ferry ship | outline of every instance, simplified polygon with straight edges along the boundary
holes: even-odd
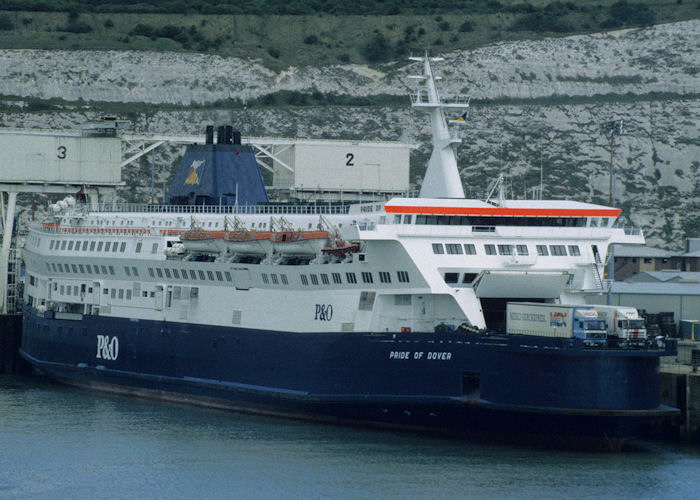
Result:
[[[461,140],[454,130],[464,120],[445,120],[445,110],[456,107],[440,100],[428,56],[414,59],[422,64],[421,87],[412,97],[412,105],[430,113],[434,148],[419,197],[369,203],[284,205],[269,204],[258,169],[237,164],[245,180],[210,197],[197,195],[195,186],[216,184],[214,169],[222,154],[237,162],[255,161],[248,145],[210,144],[189,147],[171,188],[170,205],[143,208],[67,206],[30,231],[24,250],[26,275],[22,355],[39,371],[69,384],[121,394],[302,419],[552,444],[559,446],[619,450],[634,424],[674,415],[677,410],[660,405],[658,378],[659,357],[675,353],[672,341],[655,340],[636,347],[587,345],[582,339],[505,334],[505,304],[511,301],[569,304],[581,302],[583,293],[603,292],[603,270],[611,243],[644,243],[642,231],[618,226],[619,209],[579,202],[548,200],[465,199],[453,150]],[[247,195],[257,203],[240,204]]]

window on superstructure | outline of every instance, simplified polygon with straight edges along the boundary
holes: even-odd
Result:
[[[261,275],[263,283],[265,284],[269,284],[269,282],[268,275],[266,273],[262,273]]]
[[[327,274],[323,273],[319,276],[321,276],[321,280],[324,285],[329,285],[329,278]]]
[[[551,256],[565,256],[567,255],[566,251],[566,247],[563,245],[550,245],[549,247]]]
[[[149,267],[148,270],[149,275],[151,278],[155,278],[155,274],[153,270],[154,269]]]
[[[103,290],[103,294],[105,295],[109,295],[109,290],[108,288],[104,288]]]
[[[126,298],[127,300],[131,300],[132,296],[132,291],[131,289],[127,289],[126,292]]]
[[[135,253],[140,253],[142,248],[142,242],[140,241],[139,240],[136,244]]]
[[[72,240],[68,242],[67,252],[68,251],[72,251],[74,243]]]
[[[511,245],[498,245],[498,251],[500,255],[512,255],[513,253],[513,246]]]
[[[224,274],[226,281],[231,282],[232,280],[232,278],[230,272],[226,271],[225,270]]]
[[[331,276],[333,280],[334,284],[342,284],[342,280],[341,275],[340,273],[332,273]]]
[[[49,250],[53,250],[55,242],[55,240],[52,240],[50,241]]]
[[[397,273],[398,281],[402,283],[408,283],[409,281],[409,276],[408,272],[404,271],[397,271]]]
[[[152,254],[156,254],[158,250],[158,243],[153,243],[151,252]]]
[[[119,289],[118,294],[118,298],[121,300],[123,300],[124,296],[124,289]]]
[[[64,239],[61,243],[61,250],[65,250],[67,243],[66,239],[65,241]]]
[[[270,275],[272,283],[272,284],[277,285],[279,284],[278,276],[276,274],[272,274]]]
[[[281,281],[283,285],[288,285],[288,280],[286,274],[281,274],[280,277]]]
[[[126,275],[127,276],[131,276],[130,269],[128,266],[124,266],[124,271]]]
[[[192,280],[197,280],[197,276],[194,270],[189,270],[190,278]]]
[[[136,267],[132,266],[132,272],[135,277],[138,277],[139,275],[138,271]]]
[[[109,252],[111,247],[111,243],[110,241],[106,241],[104,245],[104,250],[105,252]]]
[[[404,215],[403,218],[403,224],[412,224],[412,215]]]
[[[497,253],[495,245],[491,244],[486,244],[485,246],[484,244],[485,251],[487,255],[496,255]]]
[[[214,281],[214,276],[212,271],[207,271],[207,276],[210,281]]]
[[[203,281],[207,279],[206,278],[204,272],[201,270],[197,270],[199,279]]]
[[[158,278],[163,278],[163,274],[161,269],[159,268],[155,268],[156,273]]]
[[[171,277],[172,277],[169,269],[168,268],[164,268],[164,272],[165,276],[167,279],[171,279]]]
[[[111,291],[111,295],[110,295],[112,299],[115,299],[116,297],[116,289],[112,288]]]
[[[75,264],[71,264],[71,268],[73,273],[76,274],[78,273],[78,270],[76,265]]]
[[[529,255],[527,245],[516,245],[517,254],[523,256],[525,256]]]
[[[475,255],[476,253],[476,249],[474,244],[465,244],[463,245],[464,249],[464,253],[468,255]]]
[[[302,285],[308,286],[308,280],[306,275],[301,273],[300,278]]]
[[[548,256],[548,252],[547,247],[546,245],[536,245],[537,252],[539,256]]]
[[[104,265],[100,265],[101,271],[101,272],[103,275],[107,275],[108,273],[107,267]]]
[[[568,247],[569,255],[574,256],[580,256],[580,250],[578,246],[576,245],[569,245]]]
[[[385,272],[381,271],[379,272],[380,282],[383,283],[391,283],[391,277],[389,272]]]
[[[63,265],[60,263],[58,263],[57,265],[60,273],[64,272],[63,271]]]
[[[223,281],[223,277],[221,271],[216,271],[216,277],[219,282]]]
[[[371,272],[362,272],[362,279],[364,283],[373,283],[373,277]]]
[[[96,243],[95,241],[91,241],[89,250],[92,252],[93,251],[95,251]]]
[[[459,277],[459,273],[449,272],[448,272],[444,274],[444,279],[445,283],[452,284],[454,284],[458,283]]]
[[[176,269],[172,269],[172,274],[175,279],[179,279],[180,278],[179,273],[180,272]]]
[[[311,283],[314,285],[319,285],[319,283],[318,278],[316,274],[312,274],[310,275]]]
[[[89,243],[90,243],[89,241],[85,240],[83,243],[82,247],[82,251],[87,251]]]
[[[394,295],[394,304],[397,306],[402,306],[411,305],[411,295],[406,294],[403,294],[399,295]]]
[[[346,272],[346,279],[348,284],[356,284],[357,282],[356,276],[354,272]]]
[[[462,246],[459,244],[446,244],[446,248],[447,254],[455,255],[458,254],[462,254]]]
[[[401,215],[394,215],[393,223],[396,224],[400,224],[401,222]]]
[[[432,245],[433,253],[436,254],[444,254],[444,248],[442,243],[433,243]]]
[[[99,241],[97,245],[97,252],[101,252],[103,248],[104,244],[104,242],[103,241]]]
[[[118,252],[119,242],[113,242],[112,252]]]

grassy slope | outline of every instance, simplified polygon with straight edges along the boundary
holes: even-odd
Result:
[[[508,28],[523,14],[511,13],[485,14],[448,14],[424,16],[332,16],[323,14],[314,16],[250,16],[159,14],[80,14],[76,22],[87,25],[93,30],[88,33],[74,33],[64,30],[68,23],[68,14],[51,12],[0,12],[0,16],[8,16],[14,26],[14,30],[0,30],[0,48],[85,49],[124,49],[170,51],[192,51],[262,59],[270,68],[279,69],[292,65],[323,65],[347,62],[360,63],[367,62],[363,49],[372,37],[380,32],[388,41],[387,59],[402,58],[407,52],[438,52],[479,47],[495,41],[534,38],[553,35],[547,32],[513,31]],[[555,34],[561,36],[602,30],[601,25],[608,17],[607,8],[613,0],[599,0],[600,7],[586,12],[573,11],[556,19],[571,29]],[[654,12],[658,23],[700,18],[700,0],[645,1]],[[181,27],[188,32],[178,41],[168,38],[129,35],[139,22],[157,29],[169,25]],[[473,31],[459,31],[465,20],[471,24]],[[549,1],[532,1],[533,6],[544,5]]]

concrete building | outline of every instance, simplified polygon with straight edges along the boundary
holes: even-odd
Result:
[[[615,272],[614,277],[616,281],[623,281],[633,274],[650,271],[673,270],[677,271],[694,272],[700,271],[700,238],[687,238],[685,252],[681,253],[669,251],[646,246],[615,245]]]

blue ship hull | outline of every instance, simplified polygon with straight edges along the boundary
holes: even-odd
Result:
[[[476,334],[464,332],[424,333],[297,333],[80,315],[65,319],[26,308],[21,353],[36,368],[67,383],[123,394],[296,418],[461,434],[514,441],[536,441],[560,446],[619,450],[633,425],[650,419],[675,415],[677,410],[659,405],[658,356],[674,354],[675,344],[667,343],[665,349],[595,349],[571,339]]]

